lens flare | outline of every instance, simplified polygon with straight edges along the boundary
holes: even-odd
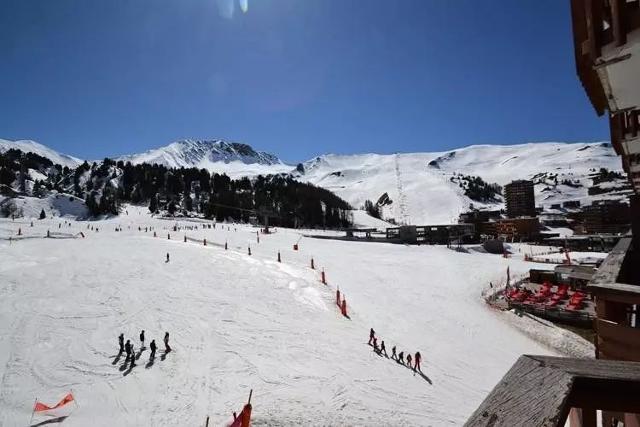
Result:
[[[244,14],[245,13],[248,11],[248,0],[238,0],[240,8]]]
[[[232,19],[234,14],[235,4],[235,0],[216,0],[220,16],[226,19]]]

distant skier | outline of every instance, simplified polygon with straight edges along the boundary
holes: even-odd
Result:
[[[404,352],[402,351],[399,353],[398,362],[403,364],[403,365],[405,364],[404,357]]]
[[[164,338],[165,349],[165,353],[167,353],[171,351],[171,347],[169,345],[169,334],[170,333],[166,332]]]
[[[155,340],[152,340],[150,344],[150,351],[151,349],[150,359],[154,359],[155,357],[156,349],[157,349],[156,345]]]
[[[373,339],[373,346],[374,352],[378,353],[379,351],[377,340],[377,339],[375,336]]]
[[[142,330],[139,336],[141,343],[141,349],[145,348],[144,347],[144,342],[145,338],[144,334],[144,330]]]
[[[391,358],[395,360],[396,358],[397,360],[396,347],[397,346],[393,346],[392,349],[392,353]]]
[[[121,354],[124,350],[124,335],[121,333],[118,338],[119,344],[119,353]]]
[[[372,345],[372,341],[374,340],[375,336],[375,332],[373,328],[371,328],[370,331],[370,335],[368,344],[371,345]]]
[[[381,342],[380,348],[380,352],[381,354],[384,353],[385,357],[388,357],[388,353],[387,355],[385,344],[383,340]]]
[[[411,354],[408,354],[406,360],[407,358],[407,365],[410,369],[412,366],[412,358]]]
[[[131,355],[132,347],[130,343],[130,340],[127,340],[125,345],[126,359],[129,359]]]
[[[167,253],[166,256],[166,263],[169,263],[170,259],[169,253]]]
[[[130,365],[131,369],[134,365],[135,367],[135,363],[136,357],[135,350],[133,345],[131,345],[131,356],[130,360],[131,360]]]
[[[421,359],[421,355],[419,351],[418,350],[415,354],[414,361],[414,371],[419,370],[417,371],[421,371],[421,367],[420,365]]]

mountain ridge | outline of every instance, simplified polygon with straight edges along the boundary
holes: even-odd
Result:
[[[459,214],[471,208],[499,209],[503,205],[498,188],[515,179],[534,179],[537,204],[550,206],[569,200],[576,200],[584,204],[603,198],[625,198],[627,193],[622,179],[610,186],[613,190],[591,192],[593,174],[602,168],[613,171],[621,171],[619,159],[608,142],[573,143],[559,142],[545,142],[505,145],[480,144],[446,151],[385,154],[323,154],[301,163],[302,167],[295,167],[282,161],[276,155],[254,150],[250,145],[217,140],[183,140],[143,153],[113,158],[134,163],[161,163],[169,167],[189,167],[204,168],[211,172],[224,173],[233,179],[248,176],[286,174],[301,182],[307,182],[331,191],[358,209],[367,201],[385,200],[385,205],[381,207],[382,216],[403,223],[425,224],[456,222]],[[478,200],[469,188],[470,184],[483,186],[479,194],[493,191],[496,196],[485,200]],[[37,149],[47,148],[38,144]]]

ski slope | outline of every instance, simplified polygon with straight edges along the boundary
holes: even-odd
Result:
[[[203,425],[208,414],[212,425],[226,425],[233,411],[239,411],[253,388],[253,425],[461,425],[521,353],[592,356],[591,344],[560,328],[496,311],[485,306],[480,294],[491,280],[494,284],[503,281],[507,265],[514,276],[536,265],[500,256],[459,253],[437,246],[410,246],[304,238],[297,230],[278,229],[273,235],[261,235],[257,243],[256,229],[240,225],[218,226],[214,229],[172,232],[175,221],[151,218],[145,208],[128,207],[121,217],[102,221],[69,221],[70,226],[58,217],[33,221],[0,219],[0,426],[27,425],[35,397],[46,403],[55,403],[72,388],[78,405],[70,405],[65,426]],[[173,351],[147,367],[149,351],[144,351],[131,371],[116,360],[118,334],[122,332],[140,349],[137,337],[142,328],[148,341],[155,338],[161,349],[164,331],[170,331]],[[366,343],[371,326],[386,343],[387,351],[422,352],[424,377],[373,353]],[[347,296],[350,320],[341,317],[334,303],[336,286]],[[319,271],[309,268],[310,259],[327,273],[328,285],[320,284]],[[71,236],[82,230],[86,238],[44,238],[47,228],[60,237]],[[180,221],[179,225],[199,225],[198,221]],[[157,237],[143,227],[155,226]],[[191,239],[207,239],[208,246]],[[293,251],[292,244],[299,242],[299,251]],[[282,263],[276,261],[279,250]]]
[[[332,191],[357,208],[361,207],[367,199],[375,202],[386,192],[394,202],[383,208],[384,218],[395,218],[398,222],[416,224],[445,224],[456,223],[461,212],[468,210],[469,205],[498,209],[505,206],[501,203],[488,205],[469,199],[451,178],[457,174],[478,176],[488,183],[496,183],[503,186],[515,179],[532,179],[541,174],[557,174],[559,185],[552,186],[541,183],[535,186],[537,205],[549,205],[569,200],[578,200],[587,205],[594,199],[619,197],[606,194],[599,196],[589,196],[587,190],[591,183],[589,174],[602,168],[619,171],[622,165],[608,143],[557,143],[551,142],[512,145],[474,145],[446,152],[423,153],[338,155],[332,154],[317,157],[304,164],[305,172],[297,175],[297,179],[307,181]],[[576,187],[561,184],[565,179],[577,182],[582,186]]]

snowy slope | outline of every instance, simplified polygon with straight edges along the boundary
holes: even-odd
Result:
[[[69,194],[60,194],[54,192],[42,198],[24,196],[20,196],[12,198],[6,198],[0,195],[0,208],[7,204],[12,204],[19,213],[19,216],[23,216],[29,218],[38,218],[43,209],[47,217],[55,216],[60,217],[78,219],[83,219],[89,216],[87,208],[84,200]]]
[[[72,388],[78,403],[64,422],[65,427],[108,426],[203,425],[208,414],[213,425],[221,426],[230,420],[232,411],[238,411],[252,388],[254,425],[460,426],[522,353],[592,355],[591,344],[564,330],[488,308],[479,296],[488,283],[503,280],[508,265],[514,277],[532,267],[531,263],[484,254],[461,254],[442,247],[360,243],[302,238],[297,231],[282,229],[257,241],[255,229],[236,226],[173,233],[174,222],[150,218],[143,208],[127,207],[128,216],[89,223],[101,231],[87,231],[87,222],[72,222],[69,233],[86,232],[86,239],[43,239],[47,229],[56,229],[59,219],[36,220],[33,229],[27,225],[29,220],[0,220],[0,402],[0,425],[26,425],[35,399],[54,404]],[[149,364],[149,350],[142,352],[137,367],[129,370],[117,356],[117,335],[122,331],[139,350],[138,332],[142,329],[160,344],[164,331],[170,331],[173,351]],[[395,344],[399,351],[422,351],[424,378],[389,360],[374,354],[366,344],[369,328],[374,327],[390,351]],[[352,320],[341,318],[334,304],[336,286],[346,295]],[[311,256],[327,272],[328,286],[320,284],[318,271],[308,268]],[[207,238],[208,245],[182,242],[185,234],[192,238]],[[6,241],[20,226],[26,235],[23,240]],[[154,226],[160,237],[138,231],[139,227]],[[171,262],[164,263],[165,253],[171,253]],[[275,261],[280,250],[283,263]],[[200,225],[194,221],[177,225]],[[246,255],[249,244],[254,255]],[[298,241],[299,251],[291,250]],[[120,224],[124,231],[113,231]]]
[[[233,178],[238,177],[290,172],[294,167],[285,164],[275,156],[265,152],[257,151],[248,145],[239,143],[232,143],[221,140],[184,140],[174,142],[164,147],[150,150],[144,153],[124,156],[115,159],[118,160],[129,161],[134,164],[145,163],[151,164],[155,163],[170,167],[191,167],[204,168],[212,172],[225,173]]]
[[[503,185],[515,179],[531,179],[542,173],[558,174],[558,180],[567,179],[581,182],[584,186],[576,188],[560,184],[550,191],[545,184],[536,185],[536,204],[549,204],[569,200],[588,201],[587,187],[592,183],[588,176],[592,169],[606,168],[610,170],[621,170],[620,161],[608,143],[532,143],[509,146],[477,145],[446,152],[431,153],[336,155],[331,154],[318,157],[305,163],[305,174],[298,174],[298,179],[305,180],[333,191],[356,207],[362,206],[366,198],[376,202],[382,194],[387,193],[394,203],[384,208],[384,217],[392,217],[401,222],[418,224],[455,223],[460,212],[466,210],[471,202],[476,206],[484,205],[466,197],[457,184],[451,182],[450,178],[455,174],[479,176],[487,182]]]
[[[29,140],[23,140],[13,141],[0,139],[0,153],[12,149],[18,149],[24,152],[31,152],[33,153],[49,159],[55,164],[59,164],[63,166],[67,166],[70,168],[74,168],[82,163],[82,160],[68,155],[62,154],[50,148],[36,142]]]

